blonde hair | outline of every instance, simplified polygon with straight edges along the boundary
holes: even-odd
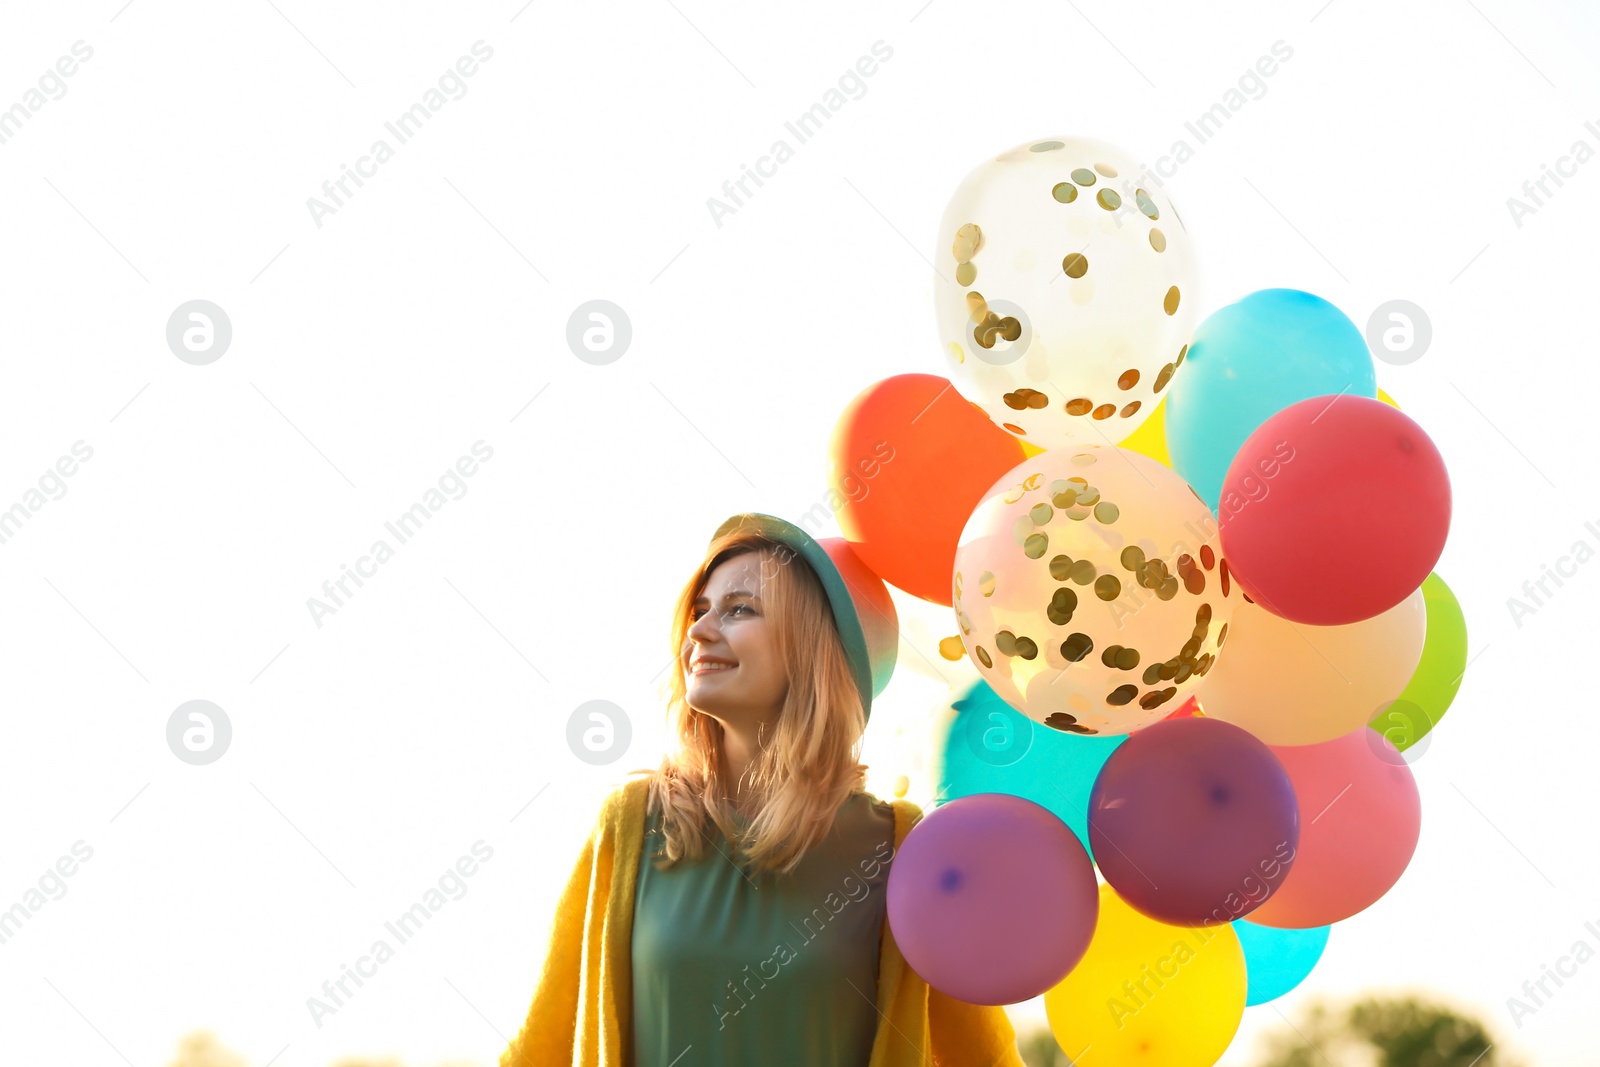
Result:
[[[671,635],[674,658],[664,697],[675,743],[649,779],[647,812],[661,811],[664,842],[658,869],[702,856],[708,822],[739,848],[751,870],[790,873],[808,850],[828,834],[841,803],[863,790],[866,766],[859,761],[859,745],[867,722],[862,700],[819,577],[794,550],[752,531],[733,530],[711,542],[705,558],[678,598]],[[744,775],[744,788],[753,791],[760,810],[743,834],[734,825],[721,722],[688,706],[682,658],[694,602],[703,592],[712,571],[723,562],[752,551],[760,554],[763,602],[777,653],[789,682],[777,722]]]

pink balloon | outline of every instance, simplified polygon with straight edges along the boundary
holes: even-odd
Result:
[[[1391,742],[1368,726],[1338,738],[1315,745],[1272,747],[1292,782],[1301,811],[1300,839],[1293,866],[1277,891],[1249,916],[1251,923],[1282,928],[1311,928],[1347,919],[1375,902],[1398,880],[1412,857],[1420,832],[1420,799],[1410,768]]]
[[[907,964],[934,989],[967,1003],[992,1006],[1017,1003],[1040,995],[1063,979],[1083,957],[1093,936],[1099,912],[1099,893],[1090,858],[1074,833],[1057,815],[1032,801],[1005,793],[978,793],[953,800],[934,809],[911,830],[891,863],[885,908],[891,932]]]
[[[1226,568],[1254,603],[1292,622],[1329,626],[1359,622],[1391,609],[1419,588],[1439,560],[1448,532],[1452,502],[1448,474],[1438,449],[1418,424],[1394,407],[1366,396],[1319,396],[1288,405],[1261,424],[1238,451],[1224,479],[1217,511]]]

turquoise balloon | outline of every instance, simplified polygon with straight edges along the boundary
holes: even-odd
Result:
[[[952,704],[957,713],[948,732],[939,741],[938,799],[940,803],[979,793],[1005,793],[1029,799],[1058,815],[1088,850],[1088,815],[1090,791],[1102,766],[1127,735],[1104,737],[1066,733],[1038,723],[1012,708],[980,678],[959,694]]]
[[[1232,923],[1244,953],[1247,975],[1247,1006],[1259,1005],[1280,997],[1294,989],[1308,976],[1322,955],[1329,937],[1330,926],[1297,929],[1260,926],[1241,919]]]
[[[1173,467],[1216,512],[1223,482],[1231,461],[1250,434],[1267,419],[1289,405],[1315,396],[1352,395],[1377,398],[1373,361],[1362,333],[1338,307],[1312,294],[1292,289],[1265,289],[1210,314],[1194,331],[1182,369],[1174,376],[1166,400],[1166,440]]]

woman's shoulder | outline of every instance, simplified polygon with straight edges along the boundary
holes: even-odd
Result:
[[[852,799],[857,803],[865,816],[886,827],[897,839],[901,839],[922,817],[921,809],[914,803],[902,798],[885,799],[864,791],[853,795]]]
[[[870,793],[864,793],[860,796],[865,797],[865,802],[868,809],[872,814],[881,819],[893,819],[896,811],[896,800],[883,798]]]
[[[597,817],[597,825],[616,824],[643,814],[653,771],[633,771],[626,780],[614,786],[603,799]]]

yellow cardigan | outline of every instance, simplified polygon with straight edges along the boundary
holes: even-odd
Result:
[[[499,1061],[501,1067],[626,1067],[631,1061],[631,939],[636,874],[642,850],[648,779],[641,776],[624,784],[608,795],[558,903],[549,946],[526,1022]],[[1003,1007],[971,1005],[931,989],[905,962],[885,921],[882,925],[876,1007],[880,1018],[868,1067],[1026,1067],[1016,1048],[1014,1030]],[[893,801],[896,850],[923,813],[914,803],[898,799]]]

